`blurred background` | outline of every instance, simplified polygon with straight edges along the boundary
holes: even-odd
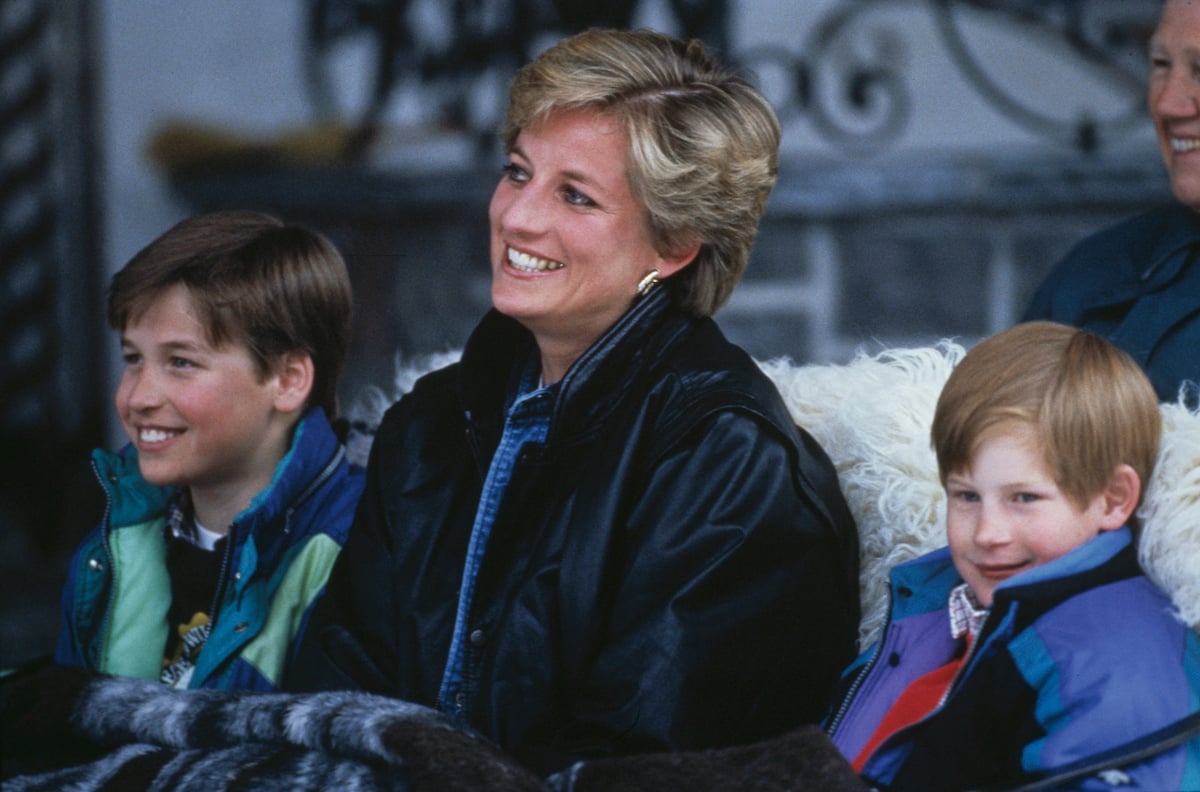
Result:
[[[117,342],[103,320],[107,279],[136,251],[189,213],[222,208],[259,208],[324,231],[344,252],[356,290],[355,340],[341,399],[349,405],[370,385],[390,390],[398,360],[457,349],[488,304],[486,207],[503,161],[494,137],[514,70],[562,35],[588,27],[650,27],[703,40],[762,86],[784,122],[783,167],[745,279],[716,320],[757,358],[787,356],[798,362],[844,362],[856,352],[954,338],[966,344],[1015,322],[1041,278],[1070,245],[1093,230],[1170,198],[1145,106],[1146,48],[1160,0],[389,0],[2,0],[0,4],[0,434],[0,668],[51,650],[57,630],[57,597],[67,554],[104,507],[86,460],[90,449],[124,442],[110,403],[118,372]]]

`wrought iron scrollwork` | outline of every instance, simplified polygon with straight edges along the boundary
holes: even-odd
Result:
[[[1087,152],[1096,149],[1105,137],[1144,122],[1145,52],[1160,6],[1160,0],[1123,0],[1119,3],[1070,0],[930,0],[941,38],[954,63],[986,101],[1014,122],[1028,130]],[[994,13],[1000,12],[1026,32],[1038,34],[1064,48],[1101,75],[1129,100],[1126,107],[1105,117],[1087,111],[1079,118],[1060,118],[1039,110],[1022,100],[1021,96],[988,73],[974,56],[954,10],[956,6]]]
[[[539,40],[593,27],[627,28],[633,24],[639,0],[609,0],[601,4],[588,0],[446,0],[440,3],[415,0],[309,0],[305,57],[307,85],[315,112],[319,118],[351,121],[360,127],[364,142],[381,119],[391,96],[403,79],[414,78],[435,88],[441,123],[450,128],[471,131],[474,122],[469,108],[471,83],[491,70],[502,70],[507,76],[532,57]],[[700,38],[721,51],[726,48],[727,0],[670,0],[670,8],[684,36]],[[358,45],[358,60],[369,72],[359,76],[357,91],[342,89],[343,97],[335,85],[335,61],[339,47]],[[480,133],[493,131],[491,123]]]
[[[910,123],[918,97],[905,66],[912,32],[893,18],[900,11],[930,20],[947,59],[980,97],[1017,127],[1064,145],[1088,151],[1143,120],[1145,42],[1157,18],[1159,0],[844,0],[823,13],[795,51],[779,45],[729,52],[729,0],[671,0],[670,7],[681,35],[702,38],[729,60],[755,73],[783,119],[804,118],[821,138],[845,150],[884,150]],[[319,115],[356,119],[365,131],[374,127],[400,81],[414,78],[437,89],[429,93],[438,102],[442,122],[454,128],[472,130],[470,83],[492,70],[509,74],[532,56],[538,41],[593,26],[628,27],[634,22],[639,0],[597,3],[584,0],[405,0],[310,0],[307,50],[310,94]],[[1087,108],[1062,118],[1027,100],[1028,85],[1009,83],[974,50],[965,17],[985,20],[1023,44],[1035,41],[1045,50],[1075,60],[1127,101],[1117,111]],[[340,44],[357,37],[363,44],[367,79],[361,81],[356,107],[340,107],[329,77],[332,55]],[[492,132],[500,107],[485,109],[482,134]],[[440,29],[429,34],[427,13],[433,7],[441,13]]]

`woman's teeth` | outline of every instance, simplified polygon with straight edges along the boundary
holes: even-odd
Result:
[[[507,254],[508,262],[515,268],[527,272],[533,272],[562,269],[564,265],[560,262],[543,259],[513,249],[508,247]]]

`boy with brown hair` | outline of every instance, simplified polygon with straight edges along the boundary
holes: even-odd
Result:
[[[1108,752],[1146,755],[1118,769],[1073,778],[1074,788],[1200,789],[1200,738],[1171,742],[1200,707],[1200,643],[1137,565],[1135,514],[1156,458],[1162,424],[1156,395],[1145,375],[1127,355],[1096,335],[1047,321],[1014,326],[978,344],[953,371],[937,403],[931,434],[947,499],[947,547],[893,568],[890,620],[878,644],[847,670],[826,727],[834,742],[866,780],[888,791],[1004,787],[1098,760]]]
[[[122,676],[157,679],[176,687],[275,689],[345,539],[363,483],[362,470],[351,466],[331,424],[336,414],[338,383],[348,349],[352,315],[351,287],[343,259],[327,239],[307,229],[253,212],[218,212],[183,220],[137,254],[111,280],[108,321],[120,335],[124,367],[115,396],[116,411],[131,442],[118,454],[94,451],[93,466],[109,500],[103,520],[84,540],[71,563],[63,596],[63,625],[55,662]]]

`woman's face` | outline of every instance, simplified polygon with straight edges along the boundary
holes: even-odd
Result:
[[[1200,211],[1200,4],[1182,0],[1168,0],[1163,6],[1161,18],[1150,45],[1151,72],[1149,81],[1148,102],[1158,137],[1161,155],[1165,163],[1176,199]]]
[[[518,321],[534,334],[545,362],[548,356],[574,361],[632,305],[638,282],[653,269],[663,279],[684,266],[695,254],[669,259],[660,255],[652,244],[643,208],[632,192],[628,176],[629,138],[619,122],[591,109],[558,112],[520,132],[490,204],[492,296],[494,308]]]

